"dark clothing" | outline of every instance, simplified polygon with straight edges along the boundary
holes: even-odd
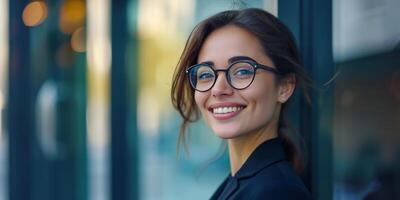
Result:
[[[283,148],[283,144],[280,138],[277,138],[266,141],[258,146],[235,175],[233,177],[229,175],[219,187],[210,200],[232,200],[236,199],[255,200],[263,199],[270,200],[291,200],[297,199],[295,200],[311,199],[311,195],[304,185],[301,180],[296,174],[289,163],[286,159],[285,153]]]

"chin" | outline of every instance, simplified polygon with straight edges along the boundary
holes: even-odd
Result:
[[[219,138],[224,139],[232,139],[237,137],[240,135],[237,132],[229,130],[216,130],[214,129],[213,131]]]

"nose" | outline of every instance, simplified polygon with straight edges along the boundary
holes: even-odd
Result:
[[[220,73],[217,78],[215,83],[211,90],[211,94],[215,97],[224,96],[229,96],[233,94],[233,89],[229,84],[226,76],[225,73]]]

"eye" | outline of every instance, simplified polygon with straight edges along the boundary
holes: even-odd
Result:
[[[250,78],[254,75],[254,71],[255,71],[253,66],[249,63],[245,62],[237,62],[239,63],[235,63],[230,69],[230,70],[229,74],[234,78],[239,78],[241,79]]]
[[[234,73],[234,76],[242,76],[253,75],[254,71],[253,69],[245,68],[238,68],[240,69],[236,69]]]
[[[198,80],[205,80],[214,78],[214,74],[210,71],[202,71],[204,72],[199,72],[198,75]]]

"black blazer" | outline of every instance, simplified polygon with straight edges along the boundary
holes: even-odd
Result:
[[[239,170],[233,177],[229,175],[218,188],[211,198],[211,200],[234,200],[238,199],[253,200],[259,200],[263,199],[270,200],[291,200],[297,199],[295,200],[311,199],[311,195],[304,185],[301,180],[296,174],[287,160],[284,151],[282,142],[280,138],[277,138],[266,141],[258,146]]]

